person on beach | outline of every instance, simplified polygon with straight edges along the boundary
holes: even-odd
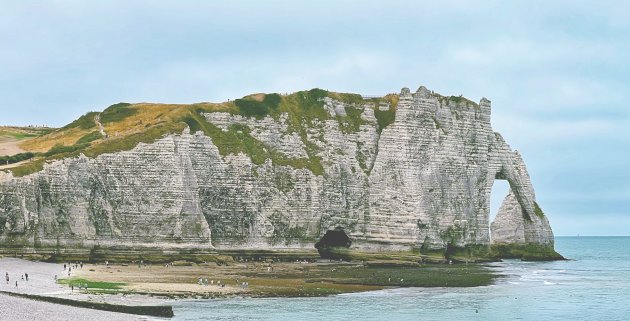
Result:
[[[70,284],[71,291],[72,293],[74,289],[74,285],[72,284]]]
[[[8,272],[6,272],[6,277],[5,275],[7,285],[8,285],[10,280]]]
[[[64,268],[64,272],[66,269],[66,264],[64,264],[63,266]]]
[[[18,282],[16,279],[15,284],[16,289],[18,286]]]
[[[27,282],[29,277],[28,274],[28,273],[25,273],[25,278]]]

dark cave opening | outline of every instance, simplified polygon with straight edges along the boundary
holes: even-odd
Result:
[[[314,245],[317,250],[322,258],[338,258],[332,253],[334,248],[348,248],[351,246],[352,242],[345,232],[343,228],[338,227],[333,230],[328,230],[322,238]]]

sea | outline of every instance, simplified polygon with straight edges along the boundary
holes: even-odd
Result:
[[[490,268],[502,275],[493,285],[469,288],[404,288],[312,298],[240,298],[179,301],[174,306],[174,320],[358,320],[547,320],[630,320],[630,237],[556,237],[556,250],[570,260],[549,262],[524,262],[513,260],[489,264]]]

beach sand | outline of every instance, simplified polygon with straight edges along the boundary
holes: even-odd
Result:
[[[194,298],[200,299],[234,297],[303,297],[333,295],[343,293],[370,291],[395,287],[466,287],[492,284],[496,274],[480,265],[470,264],[424,264],[411,267],[390,262],[385,266],[374,266],[374,263],[332,261],[328,260],[283,262],[266,260],[253,262],[241,260],[220,263],[212,262],[199,264],[177,260],[169,264],[152,264],[147,265],[135,263],[97,264],[84,264],[82,268],[73,268],[69,276],[62,264],[35,262],[12,258],[0,258],[0,290],[68,299],[124,305],[172,305],[177,299]],[[48,309],[49,303],[31,303],[38,309]],[[88,290],[79,290],[77,284],[90,284]],[[22,273],[29,273],[29,282],[21,280]],[[2,279],[7,271],[10,277],[9,285]],[[3,295],[2,299],[9,304],[13,299]],[[16,308],[9,313],[24,313]],[[80,308],[62,307],[68,311]],[[74,291],[70,289],[69,284],[75,284]],[[59,280],[55,283],[55,274]],[[204,282],[199,284],[200,277]],[[14,287],[17,279],[18,287]]]
[[[100,264],[96,265],[90,264],[77,271],[75,277],[104,282],[117,282],[126,283],[121,289],[137,293],[144,293],[159,294],[167,296],[194,296],[198,295],[214,297],[246,293],[248,289],[243,289],[242,284],[246,279],[238,274],[247,268],[240,266],[217,266],[216,264],[206,265],[177,266],[167,267],[163,265],[148,265],[140,267],[136,264],[122,265],[108,265]],[[209,285],[199,285],[199,278],[208,280]],[[226,285],[220,287],[219,281]],[[241,282],[235,283],[240,278]]]
[[[112,303],[116,301],[131,304],[144,304],[163,303],[165,300],[153,300],[145,295],[127,299],[119,295],[110,297],[120,297],[116,300],[112,300],[100,295],[81,294],[77,291],[73,292],[67,287],[56,283],[54,279],[55,275],[61,276],[63,272],[63,264],[57,264],[29,261],[11,258],[0,258],[0,271],[1,277],[0,290],[4,291],[67,298],[77,300],[108,301]],[[0,294],[0,320],[46,320],[50,321],[63,320],[89,320],[93,321],[130,320],[153,320],[158,318],[102,311],[33,300]],[[28,273],[30,281],[22,280],[23,273]],[[8,285],[5,278],[7,272],[10,280]],[[18,282],[17,289],[14,283]]]

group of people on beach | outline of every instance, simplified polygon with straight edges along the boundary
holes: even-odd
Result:
[[[210,285],[214,285],[216,281],[212,280],[208,281],[208,279],[206,278],[201,278],[201,276],[198,280],[198,284],[201,285],[205,286]],[[241,282],[240,283],[238,279],[236,279],[236,285],[241,287],[241,288],[245,289],[249,287],[249,282]],[[226,286],[225,282],[224,281],[223,284],[221,280],[217,280],[216,285],[222,288]]]
[[[21,280],[24,281],[29,281],[29,277],[28,273],[25,273],[21,275]],[[8,272],[6,272],[5,275],[6,284],[8,285],[10,281],[10,277]],[[18,285],[18,280],[16,280],[15,282],[15,286],[17,289]]]
[[[87,293],[88,287],[88,283],[78,283],[77,286],[80,293],[81,290],[85,290]],[[71,292],[74,292],[74,283],[70,283],[69,286],[71,290]]]
[[[201,278],[201,276],[198,280],[198,284],[201,285],[206,286],[210,284],[210,285],[214,285],[216,281],[212,280],[208,281],[208,279],[206,278]],[[217,280],[216,285],[220,287],[225,287],[225,283],[222,283],[221,280]]]
[[[64,271],[65,272],[67,268],[67,274],[69,278],[71,276],[71,272],[74,267],[75,270],[79,268],[83,269],[83,262],[75,262],[73,263],[64,263],[63,267]],[[55,281],[57,277],[55,274]]]

